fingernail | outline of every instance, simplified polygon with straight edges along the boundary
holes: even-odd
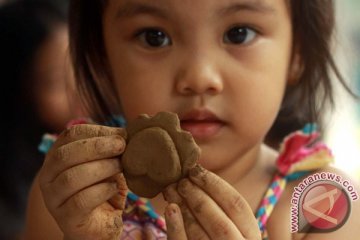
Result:
[[[174,196],[174,192],[176,188],[176,186],[175,185],[171,185],[167,187],[163,192],[163,196],[165,200],[165,201],[170,202],[176,202],[176,200]]]
[[[114,147],[115,147],[117,151],[122,152],[125,146],[125,142],[123,138],[118,136],[116,136],[115,139],[114,143]]]
[[[165,210],[165,216],[167,228],[168,231],[172,232],[176,232],[177,228],[178,229],[180,222],[180,217],[179,213],[178,208],[175,204],[171,204],[167,206]]]
[[[189,170],[189,174],[191,177],[195,177],[199,175],[204,173],[205,169],[203,168],[198,164],[197,163],[194,167]]]
[[[174,219],[178,213],[177,210],[177,208],[175,204],[172,203],[168,205],[166,209],[165,214],[169,219]]]
[[[178,185],[177,189],[180,195],[184,196],[185,197],[192,184],[191,183],[188,179],[184,179],[180,181]]]

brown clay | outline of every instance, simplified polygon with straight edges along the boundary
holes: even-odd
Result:
[[[176,114],[168,112],[161,112],[153,117],[146,115],[141,115],[127,126],[127,146],[122,158],[122,162],[123,170],[129,189],[139,196],[150,198],[155,196],[163,190],[167,186],[179,180],[188,174],[189,169],[193,167],[198,159],[200,154],[200,149],[196,144],[190,133],[181,130],[179,120]]]

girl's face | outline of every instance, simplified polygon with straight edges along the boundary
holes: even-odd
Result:
[[[103,22],[105,46],[119,98],[122,104],[125,117],[130,121],[143,113],[154,114],[160,111],[169,111],[177,113],[181,119],[182,128],[191,132],[202,151],[200,162],[207,168],[214,171],[221,169],[258,148],[277,115],[291,68],[292,50],[292,36],[291,19],[285,0],[159,0],[155,1],[141,0],[111,0],[105,10]]]

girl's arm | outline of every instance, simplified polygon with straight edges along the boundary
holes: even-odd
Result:
[[[24,240],[37,240],[48,239],[59,240],[63,239],[63,235],[55,221],[48,211],[44,203],[40,189],[39,185],[38,176],[34,179],[34,182],[30,191],[28,202],[26,221],[26,225],[24,235]]]

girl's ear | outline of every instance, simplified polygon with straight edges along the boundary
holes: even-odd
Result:
[[[288,85],[294,85],[298,83],[302,74],[303,74],[304,69],[304,65],[301,54],[300,53],[300,48],[297,46],[295,46],[294,49],[289,67],[288,76]]]

